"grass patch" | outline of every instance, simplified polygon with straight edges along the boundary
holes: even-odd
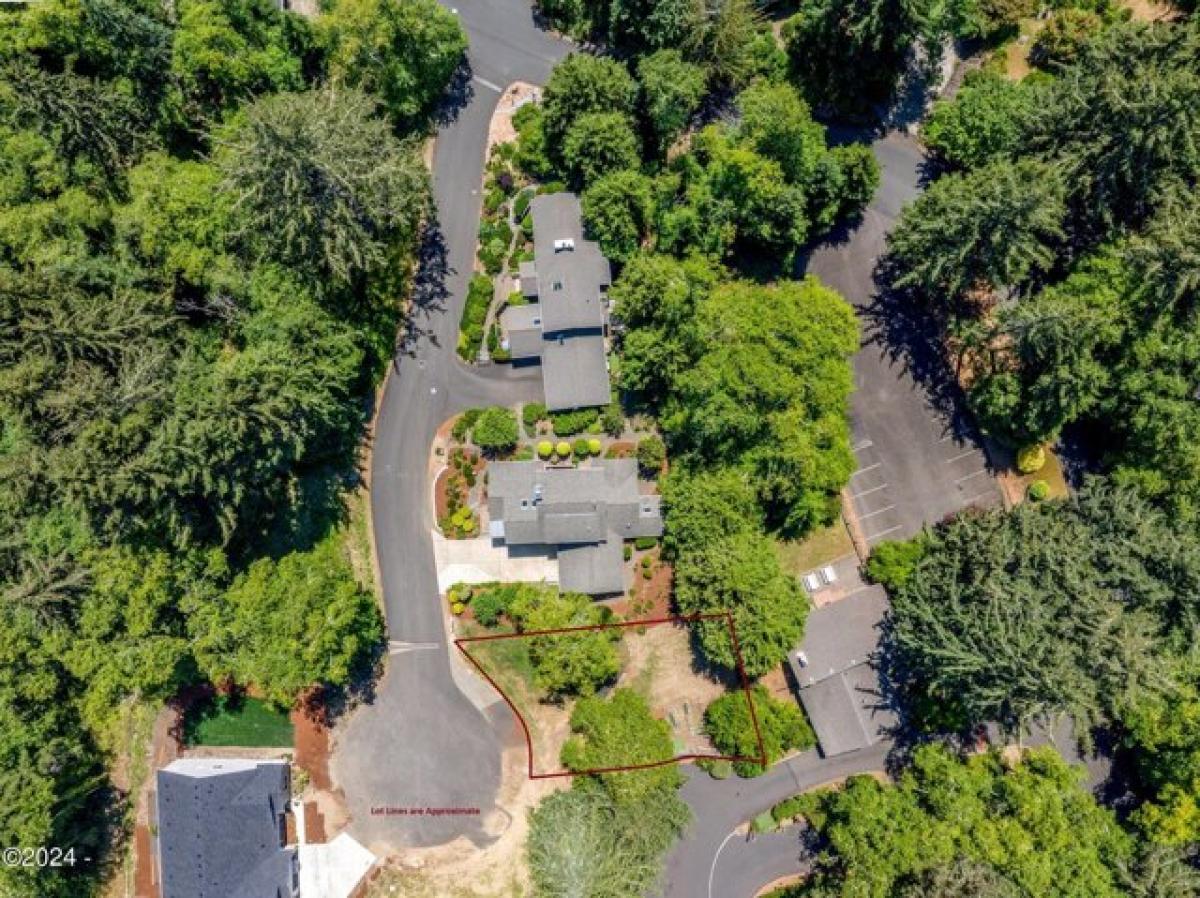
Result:
[[[194,704],[189,710],[184,722],[184,739],[187,746],[254,747],[291,747],[294,742],[293,726],[287,714],[258,699],[238,696],[219,696]]]
[[[854,553],[854,547],[844,522],[839,518],[832,526],[814,532],[804,539],[796,541],[776,541],[776,549],[781,565],[786,572],[797,578],[814,569]]]

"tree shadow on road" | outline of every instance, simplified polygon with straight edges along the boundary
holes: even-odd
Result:
[[[880,355],[912,378],[925,392],[929,406],[940,418],[947,435],[953,434],[959,442],[981,445],[982,439],[966,406],[965,396],[947,357],[942,337],[943,323],[917,298],[908,291],[894,287],[896,272],[885,255],[874,271],[876,289],[871,302],[859,310],[863,326],[861,347],[875,347]]]
[[[435,346],[439,345],[434,318],[446,313],[448,296],[447,279],[455,272],[448,263],[447,248],[439,224],[435,218],[429,218],[421,233],[411,294],[411,306],[397,333],[394,356],[394,362],[401,356],[415,357],[417,348],[423,338]]]
[[[462,110],[469,105],[475,94],[472,66],[466,56],[455,71],[440,101],[432,112],[432,122],[439,127],[444,127],[456,121]]]

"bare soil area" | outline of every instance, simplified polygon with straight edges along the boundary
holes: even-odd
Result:
[[[484,159],[490,158],[493,147],[516,140],[517,135],[512,119],[515,112],[522,106],[530,102],[535,102],[540,99],[541,89],[525,82],[517,81],[505,88],[490,122],[487,144]]]

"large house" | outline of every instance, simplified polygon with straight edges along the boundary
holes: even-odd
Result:
[[[623,543],[626,539],[660,536],[663,525],[659,496],[639,493],[637,463],[632,459],[597,459],[582,467],[554,467],[538,461],[493,462],[488,468],[488,504],[491,538],[508,546],[542,546],[557,549],[560,589],[594,595],[618,594],[626,589]]]
[[[611,395],[606,353],[607,301],[605,292],[611,281],[610,265],[595,243],[583,238],[580,203],[576,196],[567,192],[536,196],[530,205],[534,228],[534,261],[522,263],[519,272],[522,293],[531,304],[506,307],[500,318],[505,343],[514,363],[541,361],[546,405],[550,411],[606,405]]]
[[[162,898],[296,898],[299,882],[296,848],[287,846],[286,817],[290,796],[290,766],[282,761],[188,758],[177,760],[157,772],[157,824]]]

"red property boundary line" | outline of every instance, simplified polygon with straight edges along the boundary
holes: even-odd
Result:
[[[526,745],[528,775],[530,779],[546,779],[652,769],[687,761],[705,760],[758,763],[765,767],[768,763],[763,739],[753,700],[733,617],[730,612],[711,613],[617,622],[604,624],[454,638],[455,646],[480,674],[498,693],[513,713],[521,727]],[[642,764],[597,768],[579,771],[559,771],[548,773],[535,773],[532,740],[527,723],[513,701],[483,667],[466,649],[467,644],[561,634],[646,626],[662,624],[694,623],[707,620],[723,620],[729,629],[742,690],[746,697],[759,751],[758,757],[694,754],[678,755],[670,759]]]

